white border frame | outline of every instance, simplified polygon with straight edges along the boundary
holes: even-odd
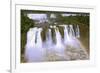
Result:
[[[77,66],[77,68],[82,67],[86,67],[95,65],[95,49],[96,51],[94,43],[95,38],[94,40],[95,36],[94,37],[95,33],[95,29],[94,31],[95,25],[94,27],[95,21],[95,9],[93,7],[89,8],[83,7],[79,7],[73,6],[75,7],[65,6],[53,6],[37,5],[32,5],[28,4],[30,5],[26,4],[25,5],[23,4],[15,4],[15,7],[13,8],[12,15],[13,15],[12,18],[12,22],[11,22],[12,24],[11,29],[12,29],[11,33],[12,31],[11,37],[12,35],[11,42],[12,40],[11,46],[12,50],[11,48],[11,70],[12,72],[27,71],[33,71],[44,70],[61,69],[72,68],[72,67],[76,68]],[[90,60],[86,60],[82,61],[83,60],[77,61],[69,61],[53,62],[33,63],[25,63],[21,64],[20,61],[20,9],[39,10],[53,11],[74,12],[86,12],[90,13]]]

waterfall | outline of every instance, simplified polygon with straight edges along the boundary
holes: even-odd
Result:
[[[59,56],[65,57],[64,56],[64,45],[62,44],[62,40],[61,35],[57,26],[55,30],[56,36],[56,42],[55,49],[55,53]]]
[[[76,37],[79,38],[80,38],[80,34],[79,25],[76,25]]]
[[[46,49],[50,51],[48,52],[52,51],[53,52],[54,51],[53,47],[54,45],[51,33],[51,29],[48,29],[48,32],[46,34],[46,43],[44,44],[44,48],[48,48]]]
[[[36,41],[37,39],[36,46],[40,48],[42,47],[42,41],[41,34],[42,28],[38,28],[37,32],[37,36],[35,37],[37,37]]]
[[[41,34],[42,28],[35,28],[37,27],[30,29],[27,34],[27,42],[25,52],[25,59],[29,62],[33,62],[44,61],[44,57],[43,59],[44,55],[44,51],[45,51],[42,46],[42,41]],[[37,33],[37,37],[36,35]],[[36,39],[36,43],[35,41]]]
[[[51,46],[53,44],[51,34],[51,29],[48,29],[48,32],[46,36],[46,42],[48,46]]]
[[[62,47],[62,40],[61,35],[58,28],[55,29],[56,37],[56,46],[58,47]]]
[[[78,41],[77,40],[77,36],[78,38],[80,36],[78,24],[74,30],[73,25],[65,25],[64,28],[64,44],[66,45],[70,45],[76,47],[74,48],[79,48]]]
[[[69,43],[67,42],[71,40],[70,39],[68,32],[68,25],[65,25],[64,28],[64,44],[65,44]]]
[[[71,49],[74,49],[72,48],[73,46],[75,51],[77,51],[74,53],[78,54],[79,59],[78,57],[79,60],[81,56],[80,55],[80,51],[82,50],[85,54],[87,53],[83,50],[82,49],[84,49],[85,48],[81,47],[81,45],[78,39],[76,38],[80,38],[80,32],[79,27],[77,24],[74,29],[74,27],[73,27],[74,25],[69,25],[63,24],[65,25],[59,25],[59,28],[56,26],[51,25],[50,28],[46,29],[49,31],[46,31],[46,41],[42,41],[42,38],[41,33],[43,29],[41,28],[33,27],[35,28],[30,28],[28,32],[27,33],[27,41],[25,49],[25,57],[27,61],[28,62],[32,62],[45,61],[45,57],[46,57],[49,50],[50,53],[50,55],[52,55],[52,52],[50,52],[51,51],[53,51],[53,54],[54,53],[58,56],[63,58],[65,60],[71,60],[71,58],[71,57],[73,57],[68,54],[72,54],[75,59],[77,59],[77,56],[74,57],[74,56]],[[62,36],[60,31],[59,29],[60,27],[64,27],[63,32],[64,30],[64,38],[60,37]],[[52,38],[51,28],[53,28],[55,32],[55,36],[54,34]],[[55,37],[54,39],[56,40],[56,44],[54,43],[53,38],[54,37]],[[65,49],[69,51],[67,51],[66,50],[67,54],[66,53],[65,55]],[[70,50],[69,49],[68,45],[69,46],[71,47]]]
[[[27,45],[25,46],[30,47],[34,47],[35,45],[35,41],[36,37],[33,35],[36,35],[37,29],[37,27],[33,28],[29,28],[31,29],[27,32]]]
[[[69,25],[69,36],[71,37],[75,37],[75,33],[73,27],[73,25]]]

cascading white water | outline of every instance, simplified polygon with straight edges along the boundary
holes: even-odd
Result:
[[[69,36],[71,37],[75,37],[75,33],[73,27],[73,25],[69,25]]]
[[[56,39],[55,50],[55,54],[59,56],[64,58],[65,57],[65,53],[64,55],[65,48],[62,41],[61,35],[57,26],[55,30],[56,35]]]
[[[42,29],[43,28],[36,28],[38,27],[30,28],[27,34],[27,42],[25,50],[25,57],[27,61],[28,62],[32,62],[45,61],[46,52],[49,51],[54,51],[52,52],[61,57],[63,57],[64,60],[71,60],[71,56],[67,55],[69,53],[73,55],[72,51],[71,53],[71,47],[69,52],[69,49],[67,52],[67,54],[65,54],[65,48],[66,50],[70,48],[67,48],[67,46],[70,46],[76,48],[73,50],[76,50],[75,54],[76,52],[79,56],[79,58],[77,58],[77,56],[75,56],[75,59],[80,59],[80,53],[78,52],[82,49],[81,48],[85,49],[82,47],[81,46],[79,41],[80,40],[76,39],[80,37],[79,27],[78,24],[74,30],[73,25],[63,25],[64,29],[64,38],[61,37],[61,34],[58,28],[59,27],[54,26],[50,26],[50,27],[46,33],[46,41],[44,42],[43,43],[41,35]],[[56,44],[54,44],[53,39],[51,32],[51,29],[50,28],[52,28],[55,30],[55,36],[53,37],[57,37],[54,39],[56,40]],[[81,51],[84,51],[86,55],[87,55],[85,51],[83,50]]]
[[[35,37],[37,37],[36,42],[36,46],[39,48],[43,47],[42,46],[42,41],[41,34],[42,28],[38,28],[37,32],[37,36]]]
[[[55,30],[56,36],[56,47],[62,47],[62,40],[61,35],[59,31],[58,26]]]
[[[77,48],[79,48],[79,47],[76,37],[77,37],[80,36],[79,31],[78,25],[76,28],[76,32],[73,28],[73,25],[65,25],[64,28],[64,43],[65,45],[69,45],[73,46]],[[75,35],[76,33],[76,36]]]
[[[53,44],[52,41],[51,33],[51,29],[48,29],[48,32],[46,36],[46,42],[48,46],[51,46]]]
[[[76,25],[76,31],[75,31],[76,33],[76,37],[79,38],[80,38],[80,36],[79,25]]]
[[[44,55],[44,50],[42,46],[42,42],[41,35],[42,28],[35,28],[37,27],[34,28],[29,30],[29,32],[27,34],[27,42],[25,52],[25,57],[28,63],[29,62],[33,62],[44,61],[44,57],[43,59]],[[37,33],[37,37],[36,35]]]
[[[34,47],[35,45],[35,41],[36,37],[33,35],[36,35],[37,27],[33,28],[29,28],[31,29],[27,32],[27,43],[26,47],[28,48],[29,47]]]
[[[48,29],[48,33],[46,33],[46,44],[44,44],[44,48],[48,48],[46,49],[51,50],[53,51],[53,49],[52,49],[54,44],[53,43],[51,32],[51,29]]]
[[[70,37],[68,33],[68,25],[65,25],[64,28],[64,44],[68,44],[69,40],[70,42]]]

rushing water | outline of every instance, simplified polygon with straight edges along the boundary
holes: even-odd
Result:
[[[58,57],[62,57],[59,59],[57,57],[57,60],[62,60],[60,59],[64,60],[81,59],[87,59],[88,57],[88,56],[87,52],[86,52],[84,47],[82,46],[80,41],[76,38],[80,38],[80,32],[79,27],[77,24],[75,28],[73,28],[73,25],[64,25],[59,27],[64,27],[63,32],[64,30],[64,38],[61,37],[61,34],[58,27],[56,26],[50,26],[50,28],[48,28],[48,32],[47,30],[45,37],[46,35],[46,41],[42,41],[41,33],[43,29],[41,28],[33,27],[35,28],[30,28],[28,32],[27,33],[27,42],[25,50],[25,58],[27,61],[28,62],[37,62],[45,61],[48,59],[45,57],[48,57],[48,53],[51,53],[49,54],[50,56],[54,54],[55,55]],[[56,42],[55,44],[53,41],[53,36],[52,38],[51,28],[53,28],[55,32],[54,31],[55,35],[55,37],[54,35]],[[74,53],[72,52],[74,49]]]

